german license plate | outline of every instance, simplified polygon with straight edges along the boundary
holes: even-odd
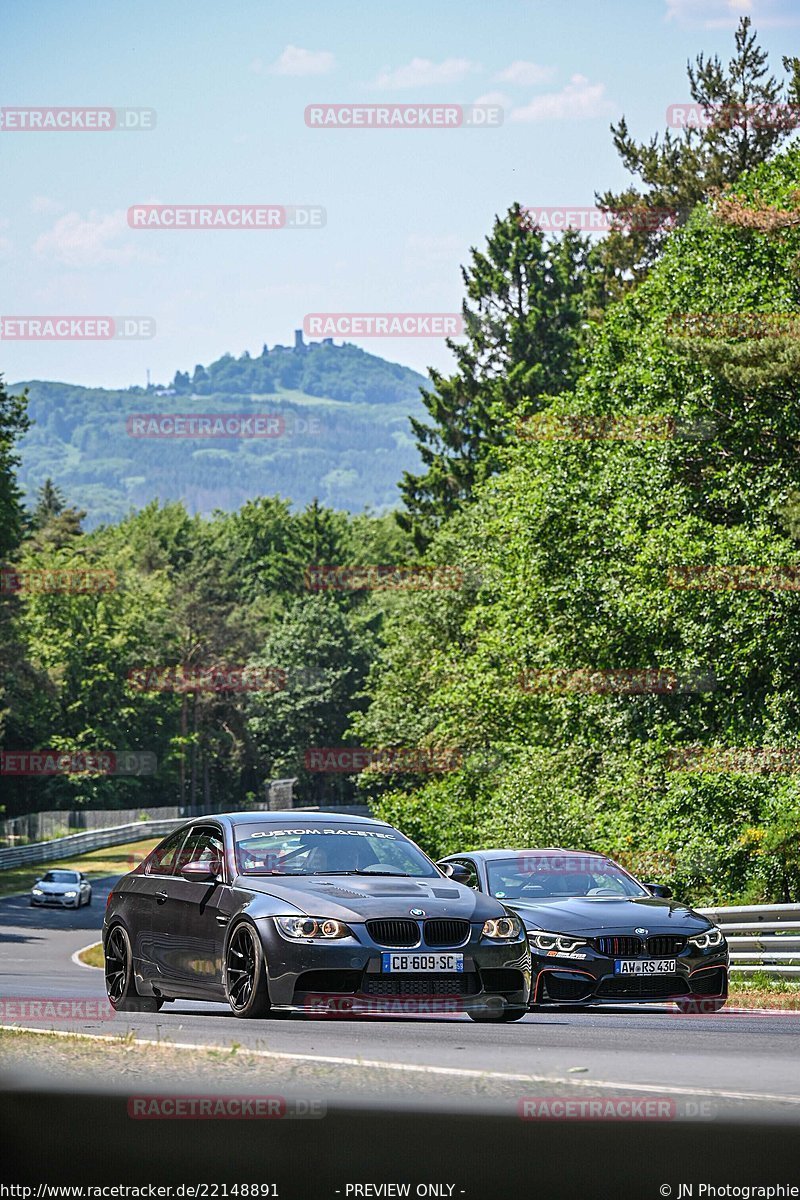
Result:
[[[672,974],[676,972],[676,959],[637,959],[633,960],[615,960],[615,975],[655,975]]]
[[[448,953],[405,953],[383,952],[381,956],[382,964],[382,973],[459,973],[464,971],[464,954]]]

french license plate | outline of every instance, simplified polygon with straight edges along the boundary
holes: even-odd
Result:
[[[446,953],[407,953],[383,952],[381,956],[382,964],[382,973],[459,973],[464,971],[464,954]]]
[[[615,975],[655,975],[672,974],[676,972],[676,959],[637,959],[633,960],[615,960]]]

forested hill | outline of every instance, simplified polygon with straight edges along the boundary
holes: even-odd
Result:
[[[112,391],[37,380],[12,384],[12,392],[29,389],[29,412],[34,425],[21,441],[20,481],[30,495],[51,475],[69,502],[87,511],[87,526],[114,521],[153,499],[183,500],[190,511],[234,510],[253,496],[279,494],[302,506],[315,498],[332,507],[358,511],[367,506],[380,510],[398,503],[397,484],[404,470],[418,470],[419,460],[407,417],[423,413],[418,389],[426,382],[416,371],[365,352],[352,344],[335,345],[330,341],[306,344],[298,334],[292,347],[265,347],[259,357],[227,355],[190,373],[178,371],[170,385]],[[275,416],[269,437],[134,437],[132,418],[144,414]]]

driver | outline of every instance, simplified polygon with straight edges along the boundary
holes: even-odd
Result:
[[[363,838],[334,835],[328,835],[322,837],[311,850],[306,860],[306,869],[308,873],[317,872],[322,873],[361,870],[378,861],[370,847],[365,844]]]

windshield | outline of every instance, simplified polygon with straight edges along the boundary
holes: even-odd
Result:
[[[520,899],[533,901],[563,897],[637,897],[650,895],[646,890],[609,859],[577,854],[541,854],[522,852],[513,858],[488,862],[487,867],[489,890],[495,897],[506,900]]]
[[[77,883],[80,877],[74,872],[63,870],[53,870],[48,872],[42,877],[42,882],[53,883]]]
[[[396,830],[367,827],[332,826],[328,828],[298,826],[287,827],[247,825],[238,827],[234,832],[238,872],[248,875],[262,875],[271,874],[301,876],[328,874],[360,874],[438,877],[437,869],[412,843]]]

